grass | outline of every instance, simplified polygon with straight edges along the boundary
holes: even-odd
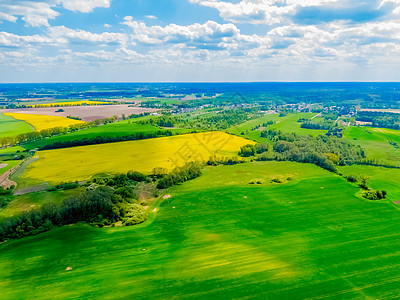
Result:
[[[13,147],[7,147],[9,148],[0,149],[0,155],[5,154],[9,154],[16,153],[18,151],[22,152],[23,151],[26,149],[20,146],[15,146]]]
[[[278,119],[276,123],[268,127],[272,129],[279,130],[285,133],[295,133],[299,135],[311,135],[313,136],[324,135],[329,131],[325,130],[318,130],[301,128],[301,123],[297,122],[301,118],[309,119],[318,114],[314,113],[300,113],[296,114],[289,114],[286,116]]]
[[[388,192],[387,199],[391,201],[400,201],[400,192],[399,183],[400,173],[400,169],[393,169],[389,168],[368,166],[358,165],[339,167],[339,171],[346,176],[352,175],[353,176],[366,176],[369,178],[368,185],[375,189],[390,191]]]
[[[46,203],[52,202],[53,203],[60,203],[64,200],[77,194],[81,192],[83,188],[77,188],[79,189],[67,190],[60,190],[49,192],[46,191],[30,193],[18,196],[15,196],[14,200],[10,203],[4,208],[0,208],[0,220],[6,218],[18,215],[22,212],[30,210],[39,208]]]
[[[1,168],[0,169],[0,175],[4,174],[4,173],[13,168],[17,166],[22,162],[17,160],[13,160],[11,161],[0,161],[0,165],[4,164],[8,164],[5,167]]]
[[[301,123],[297,122],[301,118],[309,119],[316,115],[316,113],[299,113],[295,114],[289,114],[285,117],[281,117],[277,114],[268,114],[263,116],[263,117],[248,121],[241,124],[230,127],[227,131],[228,132],[250,139],[257,142],[264,142],[268,140],[261,137],[261,131],[264,129],[272,129],[279,130],[285,133],[295,133],[299,135],[311,135],[315,136],[327,134],[327,130],[319,130],[305,129],[301,128]],[[265,128],[260,128],[255,130],[251,130],[257,125],[262,126],[263,123],[268,123],[266,122],[271,121],[276,122],[272,125],[269,125]],[[243,135],[241,134],[243,131]]]
[[[116,173],[134,170],[150,174],[155,167],[161,167],[169,169],[182,165],[188,161],[199,160],[206,160],[213,154],[232,156],[236,154],[242,146],[250,142],[239,137],[220,132],[204,132],[206,133],[189,134],[170,137],[106,144],[42,151],[37,152],[39,160],[31,164],[20,179],[24,181],[58,183],[64,181],[86,180],[91,178],[94,174],[111,172]]]
[[[256,119],[250,120],[241,124],[233,126],[227,129],[227,132],[250,139],[254,141],[261,142],[266,141],[267,139],[261,137],[261,132],[263,123],[268,123],[266,122],[271,121],[275,122],[279,119],[279,115],[275,114],[268,114]],[[253,130],[252,129],[256,126],[261,126],[259,129]],[[243,135],[240,133],[244,133]]]
[[[6,117],[7,115],[16,119],[24,121],[30,124],[38,131],[51,128],[58,127],[68,127],[69,125],[80,124],[85,122],[72,119],[54,116],[38,115],[32,114],[10,113],[5,113]]]
[[[7,243],[0,247],[0,299],[21,299],[25,298],[54,299],[76,298],[85,299],[169,299],[173,298],[210,299],[225,299],[254,297],[262,299],[368,299],[394,298],[398,297],[400,232],[399,211],[391,204],[364,200],[355,196],[359,189],[338,176],[311,165],[283,162],[270,162],[208,168],[201,177],[171,190],[172,197],[161,204],[146,223],[133,227],[96,229],[86,225],[66,226],[41,235]],[[248,185],[246,182],[255,176],[265,178],[293,173],[293,180],[285,184]]]
[[[15,135],[31,132],[35,129],[32,126],[25,122],[16,119],[10,116],[4,115],[5,114],[0,112],[0,138],[2,137],[6,137],[17,136]]]
[[[353,143],[361,146],[365,151],[368,159],[375,160],[379,163],[384,164],[395,165],[399,166],[400,156],[400,149],[394,147],[394,146],[388,143],[391,141],[398,142],[396,143],[400,144],[400,131],[391,129],[380,128],[362,127],[349,127],[344,133],[344,138],[353,140]]]
[[[63,141],[71,141],[76,140],[91,139],[95,138],[99,136],[106,137],[111,137],[126,136],[137,133],[144,133],[148,134],[155,133],[161,130],[163,130],[158,127],[146,124],[138,124],[127,120],[95,127],[81,130],[71,133],[59,136],[52,137],[47,139],[44,139],[23,145],[28,149],[40,148],[53,143]],[[191,130],[181,129],[169,129],[175,133],[181,133],[188,132]]]

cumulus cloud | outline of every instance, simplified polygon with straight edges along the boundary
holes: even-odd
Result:
[[[186,26],[171,24],[164,27],[158,26],[147,26],[145,23],[136,21],[130,16],[126,16],[123,23],[133,29],[134,33],[133,38],[141,43],[152,44],[159,44],[163,43],[172,44],[184,44],[185,46],[203,49],[216,49],[229,47],[229,45],[234,43],[240,35],[240,30],[233,24],[222,24],[212,21],[208,21],[203,24],[196,23],[191,25]]]
[[[0,0],[0,19],[9,21],[14,22],[20,17],[25,21],[27,25],[32,26],[49,26],[48,20],[53,19],[59,15],[59,13],[51,8],[55,5],[51,2],[37,1],[21,1],[17,0],[13,1],[7,0]]]
[[[190,2],[204,6],[214,8],[218,10],[221,17],[227,21],[240,23],[243,22],[258,24],[266,24],[270,25],[282,22],[286,15],[294,14],[298,7],[320,6],[325,4],[338,2],[340,0],[243,0],[237,3],[215,0],[190,0]]]
[[[127,35],[123,33],[108,32],[98,33],[92,33],[88,31],[82,30],[76,30],[68,28],[64,26],[57,26],[49,28],[49,32],[48,36],[54,40],[61,41],[64,43],[85,43],[108,44],[115,44],[125,45],[129,39]]]
[[[83,13],[87,13],[91,12],[98,7],[103,7],[105,8],[110,7],[111,0],[40,0],[36,1],[28,0],[0,0],[0,20],[3,20],[11,22],[16,22],[20,18],[25,22],[27,26],[37,27],[42,26],[50,26],[48,21],[54,19],[61,14],[55,8],[62,6],[67,10],[76,11]]]
[[[74,11],[78,11],[84,13],[88,13],[94,11],[92,10],[99,7],[106,8],[110,7],[111,0],[61,0],[63,7],[69,10]]]

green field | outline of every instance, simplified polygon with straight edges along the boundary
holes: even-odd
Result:
[[[13,146],[15,147],[3,148],[5,149],[0,149],[0,155],[5,154],[9,154],[16,153],[18,151],[22,152],[22,151],[26,150],[22,147],[20,146]]]
[[[263,142],[268,139],[261,137],[261,131],[265,129],[272,129],[279,130],[285,133],[295,133],[301,135],[311,135],[315,136],[327,134],[327,130],[320,130],[304,129],[300,127],[302,123],[296,122],[302,118],[309,119],[316,115],[316,113],[298,113],[296,114],[289,114],[285,117],[281,117],[277,114],[267,114],[260,118],[254,119],[238,125],[233,126],[227,129],[227,133],[228,132],[259,142]],[[268,125],[266,128],[262,127],[252,130],[256,125],[262,126],[263,123],[267,123],[268,121],[272,121],[275,123],[272,125]],[[245,133],[242,135],[241,133]]]
[[[400,190],[399,183],[400,173],[400,169],[395,169],[389,168],[368,166],[358,165],[339,167],[339,171],[346,176],[352,175],[353,176],[367,176],[369,179],[369,184],[372,188],[377,189],[390,191],[389,192],[386,198],[390,201],[400,201]]]
[[[14,118],[9,116],[5,116],[1,111],[0,114],[0,138],[3,137],[9,137],[17,135],[34,131],[34,128],[26,122],[14,119]]]
[[[0,165],[2,164],[6,164],[8,165],[2,168],[0,168],[0,175],[4,174],[4,173],[20,164],[21,162],[22,161],[14,160],[16,161],[12,160],[14,161],[0,161]]]
[[[47,145],[52,144],[56,142],[67,141],[81,140],[86,139],[91,139],[95,138],[99,136],[104,137],[119,137],[126,136],[138,133],[150,134],[162,130],[158,127],[146,124],[144,125],[135,123],[134,121],[126,120],[118,122],[90,128],[63,135],[40,140],[24,145],[27,149],[41,148]],[[182,129],[169,129],[173,132],[178,133],[186,132],[190,132],[190,130]]]
[[[263,123],[268,123],[266,122],[271,121],[275,122],[280,119],[278,114],[268,114],[266,115],[265,115],[260,118],[254,119],[235,126],[233,126],[227,129],[227,132],[247,138],[258,142],[262,142],[267,140],[266,138],[262,138],[261,135],[261,131],[266,128],[262,128]],[[255,130],[251,130],[256,126],[261,126],[261,127]],[[240,133],[244,133],[243,135]]]
[[[349,127],[344,133],[343,137],[349,139],[353,140],[353,143],[359,145],[364,148],[368,159],[376,160],[379,163],[400,166],[399,162],[400,160],[400,149],[395,147],[388,142],[392,141],[396,142],[400,145],[400,131],[391,129],[382,128],[360,127]]]
[[[277,122],[269,127],[267,127],[276,130],[280,130],[285,133],[295,133],[299,135],[311,135],[313,136],[324,135],[329,131],[325,130],[321,130],[307,129],[301,128],[301,123],[297,122],[300,118],[310,119],[316,115],[316,113],[300,113],[296,114],[289,114],[285,117],[279,118]]]
[[[22,212],[34,209],[40,208],[43,204],[50,203],[48,202],[59,204],[64,200],[81,192],[85,188],[77,188],[79,189],[67,190],[60,190],[49,192],[46,191],[29,193],[15,197],[12,202],[5,207],[0,209],[0,220],[6,218],[18,215]]]
[[[207,168],[202,176],[175,188],[170,199],[164,201],[144,224],[132,227],[96,229],[87,225],[66,226],[37,236],[6,243],[0,246],[0,299],[24,299],[28,298],[49,299],[169,299],[173,298],[198,299],[224,299],[256,297],[260,299],[386,299],[398,297],[400,246],[399,210],[391,203],[374,202],[355,197],[359,189],[342,178],[312,165],[283,162],[269,162]],[[292,180],[284,184],[270,184],[269,179],[277,176],[291,176]],[[249,180],[263,179],[262,185],[248,185]],[[398,185],[388,190],[389,194],[399,190]]]

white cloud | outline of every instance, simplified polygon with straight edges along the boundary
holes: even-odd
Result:
[[[245,22],[257,24],[266,24],[270,25],[280,23],[283,21],[285,16],[295,13],[297,7],[318,6],[330,3],[338,2],[340,0],[243,0],[237,3],[215,0],[190,0],[190,2],[204,6],[214,8],[218,10],[221,17],[227,21],[240,23]]]
[[[101,7],[107,8],[110,7],[111,0],[40,0],[36,1],[28,0],[0,0],[0,20],[3,20],[11,22],[16,22],[19,17],[25,22],[27,26],[37,27],[44,26],[50,26],[48,21],[54,19],[59,16],[59,12],[54,9],[62,5],[65,9],[73,11],[78,11],[82,13],[87,13],[92,12],[94,8]]]
[[[134,21],[131,16],[126,16],[123,23],[133,29],[134,33],[133,38],[134,39],[142,43],[151,44],[159,44],[163,43],[172,44],[181,44],[188,47],[210,49],[226,48],[237,40],[240,35],[240,30],[233,24],[219,24],[213,21],[208,21],[203,24],[196,23],[191,25],[185,26],[173,24],[164,27],[158,26],[147,26],[146,23]]]
[[[13,1],[7,0],[0,0],[0,19],[9,21],[14,22],[21,16],[28,26],[49,26],[48,20],[53,19],[59,15],[58,11],[53,10],[54,3],[50,3],[42,1],[21,1],[17,0]]]
[[[149,19],[157,19],[157,17],[153,15],[146,15],[145,17]]]
[[[74,11],[78,11],[83,13],[87,13],[91,12],[96,8],[100,7],[102,8],[106,8],[110,7],[111,0],[61,0],[63,7],[69,10]]]
[[[123,33],[106,32],[98,33],[92,33],[88,31],[80,30],[75,30],[68,28],[64,26],[57,26],[49,28],[49,36],[54,40],[63,41],[64,43],[71,42],[85,42],[101,44],[117,44],[124,45],[128,42],[129,36]]]

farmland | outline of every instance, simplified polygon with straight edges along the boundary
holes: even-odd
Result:
[[[87,146],[83,147],[42,151],[37,152],[39,160],[28,167],[21,179],[42,182],[58,183],[64,181],[86,180],[99,173],[115,173],[133,170],[149,173],[156,167],[171,169],[188,161],[199,160],[203,161],[213,154],[232,156],[236,154],[240,147],[251,142],[242,138],[219,132],[208,132],[204,133],[192,134],[146,140]]]
[[[19,113],[10,113],[6,112],[5,115],[12,117],[18,120],[20,120],[30,124],[38,131],[51,128],[58,127],[67,127],[70,125],[80,124],[84,122],[75,120],[62,117],[39,115]]]
[[[271,162],[207,168],[203,176],[174,189],[171,198],[159,204],[150,221],[135,227],[96,229],[87,225],[68,226],[33,237],[0,245],[0,270],[2,299],[15,299],[33,297],[42,299],[61,298],[147,298],[166,299],[174,297],[207,298],[238,298],[253,295],[268,299],[313,298],[397,298],[396,286],[399,280],[397,269],[400,226],[396,221],[400,212],[390,204],[366,201],[354,196],[359,189],[337,176],[310,165]],[[260,186],[249,186],[246,182],[254,177],[268,178],[290,174],[294,180],[285,184],[264,184]],[[234,177],[231,182],[225,178]],[[25,278],[35,278],[31,282]]]
[[[42,115],[64,117],[70,116],[82,118],[81,119],[86,122],[89,122],[96,119],[111,117],[115,115],[120,119],[122,119],[122,114],[128,116],[132,114],[138,114],[148,112],[154,112],[158,109],[136,107],[128,104],[122,105],[112,105],[74,106],[70,106],[62,107],[63,111],[57,112],[55,111],[59,110],[55,107],[31,108],[23,108],[2,110],[6,113],[18,113],[23,114]]]
[[[54,102],[39,104],[30,104],[26,105],[26,107],[31,108],[37,108],[54,107],[58,107],[77,106],[86,106],[99,105],[110,104],[110,102],[100,101],[89,101],[83,100],[82,101],[78,101],[58,102]]]
[[[6,137],[13,136],[24,133],[32,132],[34,129],[32,126],[27,123],[23,121],[18,120],[10,116],[7,116],[0,112],[0,137]]]
[[[362,146],[365,150],[368,159],[375,161],[378,163],[390,165],[399,165],[400,157],[400,149],[394,147],[390,142],[400,143],[400,131],[391,129],[380,128],[362,127],[351,127],[346,130],[344,134],[344,138],[350,139],[354,142],[352,143]]]
[[[4,179],[0,192],[0,299],[248,299],[398,299],[400,248],[400,164],[400,131],[389,128],[398,115],[388,113],[399,108],[398,93],[368,86],[362,91],[352,91],[353,84],[334,89],[296,84],[280,92],[279,83],[274,89],[261,91],[262,84],[252,83],[238,93],[242,84],[98,84],[77,85],[20,85],[6,89],[0,97],[4,113],[27,118],[22,121],[0,113],[0,129],[5,133],[0,151],[0,176]],[[72,120],[69,116],[83,118],[81,125],[33,132]],[[371,127],[353,125],[369,118]],[[380,106],[380,94],[391,99]],[[12,136],[25,131],[18,126],[28,126],[27,134]],[[378,107],[388,108],[387,116]],[[224,91],[215,90],[215,86],[227,88]],[[12,174],[6,171],[18,166]]]
[[[128,136],[132,134],[136,134],[141,133],[148,134],[155,133],[163,129],[155,126],[144,124],[139,124],[129,120],[125,120],[114,123],[108,124],[102,126],[94,127],[78,131],[63,135],[40,140],[24,145],[25,148],[30,149],[39,148],[58,142],[73,141],[77,141],[85,139],[91,139],[95,138],[99,136],[104,137],[117,137]],[[189,132],[189,130],[181,129],[168,129],[172,132],[176,133]]]

